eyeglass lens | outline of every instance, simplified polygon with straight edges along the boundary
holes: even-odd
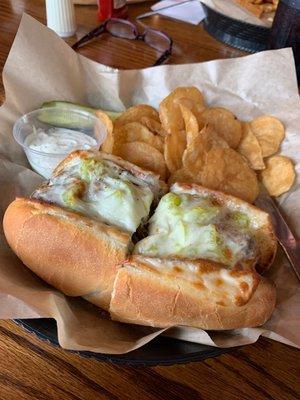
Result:
[[[132,24],[128,21],[120,21],[112,19],[107,22],[106,26],[106,30],[111,34],[117,37],[128,39],[135,39],[137,36],[137,31],[134,25]]]
[[[156,30],[150,29],[148,29],[145,33],[144,39],[145,43],[159,51],[163,52],[167,51],[170,47],[171,43],[171,41],[168,36],[167,36],[163,33]]]

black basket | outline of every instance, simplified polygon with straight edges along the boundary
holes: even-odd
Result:
[[[222,14],[203,4],[202,5],[206,13],[206,17],[203,23],[205,29],[210,35],[224,43],[247,52],[253,53],[269,49],[268,48],[268,39],[270,32],[270,28],[265,27],[252,24],[237,20]]]
[[[232,348],[219,348],[160,336],[138,349],[125,354],[116,355],[95,353],[86,351],[71,351],[83,357],[95,359],[100,361],[109,362],[116,364],[138,366],[148,366],[165,365],[182,364],[200,361],[210,358],[215,357],[233,350]],[[24,319],[22,320],[13,320],[19,325],[29,332],[33,334],[40,339],[58,347],[57,329],[55,319]]]

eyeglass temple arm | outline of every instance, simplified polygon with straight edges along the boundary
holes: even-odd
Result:
[[[170,45],[169,49],[164,52],[156,61],[152,66],[156,66],[160,65],[167,59],[171,56],[173,47],[173,41],[170,37]]]
[[[167,59],[168,59],[171,54],[169,50],[168,50],[162,54],[152,66],[156,66],[160,65]]]
[[[87,34],[81,38],[81,39],[71,46],[73,50],[75,50],[82,46],[85,43],[98,36],[105,31],[105,23],[104,23],[99,26],[91,31]]]

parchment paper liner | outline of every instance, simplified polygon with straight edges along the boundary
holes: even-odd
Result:
[[[30,170],[22,150],[15,142],[12,135],[12,126],[16,119],[23,114],[39,107],[43,101],[58,99],[79,102],[118,111],[137,103],[147,103],[157,107],[161,99],[179,85],[197,85],[203,92],[208,104],[229,107],[241,120],[248,120],[264,113],[272,114],[278,117],[286,127],[287,137],[282,147],[282,153],[292,158],[297,165],[298,179],[291,191],[280,198],[280,204],[296,234],[300,236],[300,138],[298,131],[300,124],[300,110],[293,56],[290,49],[264,52],[241,58],[195,64],[163,66],[141,70],[121,71],[111,69],[78,55],[51,31],[27,15],[24,16],[4,69],[3,76],[7,99],[0,110],[0,183],[1,187],[0,208],[2,215],[10,202],[17,196],[28,196],[42,179]],[[8,247],[1,228],[0,242],[0,319],[53,317],[57,322],[59,343],[63,348],[108,353],[124,353],[139,347],[161,334],[162,330],[116,323],[106,319],[98,309],[81,299],[68,298],[46,284],[25,268]],[[280,251],[269,275],[277,284],[278,302],[272,317],[263,327],[222,332],[208,332],[191,328],[172,328],[167,334],[190,341],[216,346],[228,347],[255,342],[262,335],[300,348],[300,325],[299,316],[300,296],[299,283],[285,258]]]

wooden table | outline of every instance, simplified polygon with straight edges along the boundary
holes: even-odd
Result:
[[[267,339],[260,339],[256,344],[247,346],[216,358],[193,364],[164,367],[136,367],[118,366],[81,358],[64,350],[54,348],[22,330],[12,322],[2,321],[0,325],[0,400],[51,399],[68,400],[83,399],[87,400],[102,399],[164,399],[168,400],[217,399],[273,399],[284,400],[300,398],[300,352],[295,349]],[[194,26],[155,16],[144,20],[143,24],[164,30],[173,38],[175,44],[170,63],[185,63],[240,56],[241,52],[219,43],[208,35],[201,26]],[[157,55],[143,43],[133,41],[128,43],[115,38],[104,38],[79,51],[84,55],[107,65],[129,68],[151,66]],[[2,69],[24,10],[42,22],[45,22],[44,0],[0,0],[0,69]],[[96,8],[92,6],[76,6],[76,12],[81,34],[97,24],[96,17]],[[133,17],[149,9],[149,3],[130,6],[130,16]],[[3,101],[3,87],[0,90]],[[74,38],[68,41],[74,42]]]

